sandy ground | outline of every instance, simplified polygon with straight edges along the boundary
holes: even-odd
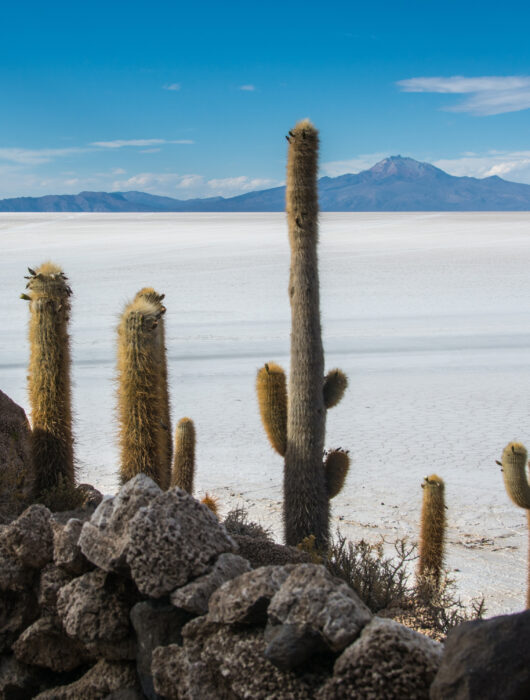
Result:
[[[524,604],[527,549],[526,514],[509,503],[496,460],[509,439],[530,440],[530,368],[527,349],[530,345],[530,214],[323,214],[320,250],[323,328],[327,367],[340,366],[350,377],[350,388],[342,403],[328,413],[327,446],[348,448],[353,462],[345,489],[333,502],[333,524],[350,538],[417,538],[423,476],[435,472],[446,480],[449,527],[447,565],[454,574],[464,600],[483,593],[490,614],[519,610]],[[27,306],[18,297],[23,290],[25,269],[49,258],[63,265],[74,288],[72,326],[76,450],[80,478],[111,494],[116,487],[115,330],[122,305],[142,286],[149,284],[166,293],[168,351],[174,424],[184,414],[194,418],[197,430],[197,492],[218,494],[224,513],[238,503],[281,536],[282,460],[269,447],[260,423],[254,391],[255,372],[265,361],[276,360],[288,370],[290,319],[287,290],[289,256],[283,214],[173,214],[167,215],[1,214],[0,388],[29,411],[25,382],[27,359]]]

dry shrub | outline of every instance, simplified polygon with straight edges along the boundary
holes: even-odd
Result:
[[[224,520],[224,524],[229,534],[236,536],[246,536],[262,540],[273,541],[271,530],[266,528],[255,522],[249,521],[248,512],[244,507],[238,506],[229,512]]]
[[[78,488],[67,479],[60,475],[57,485],[42,492],[41,497],[37,500],[44,505],[52,512],[60,512],[74,510],[82,507],[85,501],[86,494],[82,488]]]

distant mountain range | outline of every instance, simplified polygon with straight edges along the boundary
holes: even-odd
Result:
[[[392,156],[381,161],[369,169],[356,174],[347,174],[332,178],[324,177],[319,180],[320,207],[322,211],[516,211],[530,211],[530,185],[510,182],[495,176],[480,179],[469,177],[455,177],[430,164],[399,156]],[[182,200],[140,192],[82,192],[76,195],[50,195],[39,197],[24,197],[0,200],[0,212],[265,212],[284,211],[285,187],[277,187],[228,198],[218,197]]]

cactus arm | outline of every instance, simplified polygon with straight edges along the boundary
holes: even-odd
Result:
[[[193,421],[189,418],[185,417],[180,420],[177,426],[175,436],[175,446],[173,468],[171,480],[171,487],[177,486],[185,490],[190,494],[193,494],[195,467],[195,450],[196,440],[195,427]]]
[[[526,474],[527,458],[527,452],[524,446],[520,443],[512,442],[505,447],[502,457],[502,466],[504,482],[507,493],[513,502],[518,506],[526,509],[530,509],[530,488]]]
[[[266,364],[257,372],[256,387],[261,418],[268,438],[272,446],[281,456],[285,456],[287,437],[287,393],[285,371],[278,365],[272,362]]]
[[[327,409],[334,407],[341,401],[348,385],[348,379],[344,372],[337,368],[329,371],[324,379],[323,391],[324,397],[324,403]]]
[[[347,452],[341,449],[337,449],[329,452],[326,457],[324,464],[325,477],[328,495],[329,500],[333,498],[340,493],[344,485],[350,464],[350,460]]]

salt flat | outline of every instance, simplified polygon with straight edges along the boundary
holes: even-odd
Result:
[[[334,525],[353,538],[417,536],[423,476],[435,471],[446,480],[449,528],[448,563],[465,598],[484,593],[490,614],[521,609],[524,604],[526,561],[526,517],[508,501],[496,461],[506,443],[514,438],[530,444],[530,213],[450,213],[364,214],[326,214],[321,217],[320,261],[324,339],[327,368],[339,366],[350,375],[350,388],[342,403],[328,413],[327,446],[349,448],[353,463],[344,492],[333,501]],[[166,318],[173,421],[188,414],[197,427],[197,491],[218,494],[225,512],[236,503],[246,503],[252,517],[272,526],[280,534],[282,460],[269,447],[261,426],[254,391],[255,372],[262,363],[275,359],[288,370],[290,319],[287,291],[289,252],[283,214],[1,214],[0,388],[28,410],[25,382],[28,355],[26,303],[18,299],[27,269],[49,258],[65,267],[73,289],[72,335],[77,454],[80,478],[109,493],[116,489],[115,352],[116,327],[120,310],[139,288],[150,284],[166,294]]]

